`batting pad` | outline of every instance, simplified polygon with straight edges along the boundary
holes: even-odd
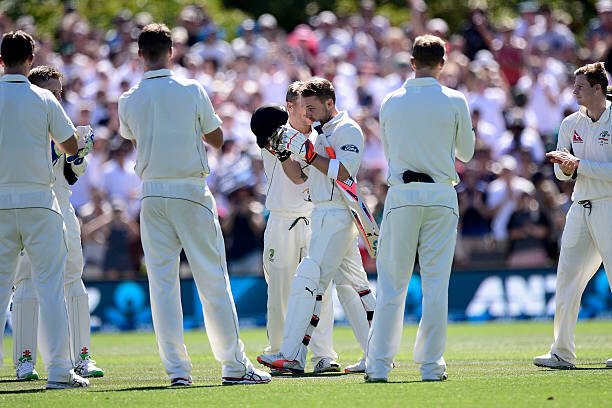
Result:
[[[89,353],[90,343],[90,317],[88,300],[88,296],[81,280],[77,281],[65,286],[66,301],[70,334],[70,342],[71,358],[73,362],[81,360],[81,354],[85,354]]]
[[[368,336],[370,327],[367,319],[367,315],[359,295],[351,285],[336,285],[336,288],[339,300],[344,310],[348,320],[353,330],[354,334],[364,353],[366,353]]]
[[[36,364],[37,346],[37,333],[38,323],[39,305],[31,279],[24,279],[19,282],[15,290],[13,301],[12,317],[13,327],[13,360],[16,366],[21,357],[31,357],[32,364]]]
[[[291,286],[281,349],[281,354],[287,358],[292,360],[297,359],[300,348],[307,348],[303,343],[304,337],[311,323],[312,317],[315,311],[316,299],[320,274],[320,269],[317,263],[313,261],[309,258],[305,258],[300,262]],[[305,354],[301,357],[305,358]]]

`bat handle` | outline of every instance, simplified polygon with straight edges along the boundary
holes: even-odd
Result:
[[[330,146],[326,146],[325,149],[329,156],[329,158],[334,159],[336,158],[335,152],[334,151]]]

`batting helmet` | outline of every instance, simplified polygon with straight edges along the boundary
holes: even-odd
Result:
[[[277,104],[266,104],[256,109],[252,116],[250,123],[251,130],[256,136],[258,146],[263,149],[268,145],[270,138],[274,133],[278,127],[285,125],[288,119],[288,112],[284,105]]]

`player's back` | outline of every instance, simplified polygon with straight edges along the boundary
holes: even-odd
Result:
[[[455,184],[458,180],[454,164],[457,135],[467,136],[466,132],[471,132],[471,123],[465,97],[459,92],[440,85],[434,78],[419,78],[407,80],[403,87],[390,94],[385,100],[381,108],[381,136],[389,164],[389,181],[392,185],[403,183],[401,176],[406,169],[430,175],[438,183],[450,183]]]
[[[148,71],[139,84],[121,96],[119,104],[119,109],[122,122],[129,130],[122,128],[123,137],[134,138],[137,142],[137,156],[136,173],[144,180],[183,179],[203,178],[210,172],[202,139],[202,132],[207,133],[217,128],[221,122],[208,120],[210,113],[203,106],[208,97],[202,87],[194,81],[180,79],[171,75],[169,70]],[[160,72],[166,75],[155,76],[155,74]],[[132,133],[130,137],[124,133]]]

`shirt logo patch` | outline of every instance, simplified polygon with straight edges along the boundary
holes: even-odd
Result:
[[[575,143],[583,143],[583,140],[577,132],[578,131],[574,130],[573,138],[572,142]]]
[[[269,262],[274,262],[275,249],[274,251],[274,249],[270,249],[269,252]]]
[[[598,142],[600,146],[606,145],[610,144],[610,133],[607,131],[602,131],[599,136],[598,138]]]
[[[345,151],[359,153],[359,150],[356,145],[348,144],[346,145],[341,146],[341,150],[343,150]]]

